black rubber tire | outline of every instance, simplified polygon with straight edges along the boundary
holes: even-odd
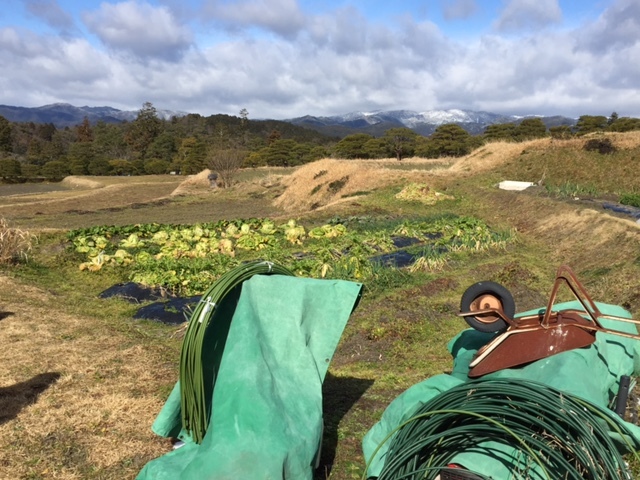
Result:
[[[497,283],[489,281],[483,281],[471,285],[462,295],[460,308],[461,312],[467,312],[472,311],[472,306],[475,301],[484,295],[490,295],[495,297],[499,300],[504,315],[508,318],[513,318],[515,314],[515,302],[509,290]],[[488,333],[500,332],[506,330],[509,325],[504,319],[498,317],[490,321],[471,315],[463,317],[469,326],[481,332]]]

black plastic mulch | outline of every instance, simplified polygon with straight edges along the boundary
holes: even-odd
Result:
[[[178,325],[188,321],[191,313],[194,309],[202,296],[192,296],[194,297],[176,298],[162,302],[156,302],[139,309],[134,316],[134,319],[145,319],[159,321],[166,324]]]
[[[636,208],[636,207],[619,204],[607,203],[606,202],[602,204],[604,209],[610,210],[619,213],[623,214],[628,215],[636,219],[640,219],[640,208]]]
[[[156,301],[170,296],[161,290],[156,288],[151,288],[132,282],[117,284],[105,290],[99,294],[99,298],[108,298],[117,297],[122,299],[131,303],[142,303],[148,301]]]
[[[422,242],[418,239],[413,237],[403,237],[397,236],[391,238],[393,245],[397,248],[403,248],[420,243]]]
[[[133,282],[128,282],[110,287],[99,294],[99,298],[111,298],[116,297],[134,304],[140,304],[148,302],[153,302],[138,309],[133,318],[158,321],[167,324],[178,325],[188,321],[191,314],[202,296],[195,296],[183,298],[175,297],[160,289],[146,287]],[[404,250],[400,250],[393,252],[372,257],[369,261],[383,266],[400,268],[410,266],[415,262],[419,255],[410,253]],[[398,236],[392,238],[395,248],[404,248],[422,243],[419,239]],[[425,238],[432,240],[440,235],[426,235]],[[302,253],[300,259],[309,255]]]
[[[138,304],[149,302],[154,302],[138,309],[133,318],[136,319],[145,319],[157,321],[167,324],[177,325],[186,322],[199,300],[200,296],[181,298],[176,297],[160,289],[147,287],[133,282],[127,282],[129,283],[117,284],[105,290],[98,295],[101,298],[118,298],[131,303]]]
[[[411,265],[415,262],[419,255],[411,254],[406,251],[402,250],[396,252],[380,255],[370,258],[370,260],[372,263],[387,267],[394,267],[399,268],[406,267]]]

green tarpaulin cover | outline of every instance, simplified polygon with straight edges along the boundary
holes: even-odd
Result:
[[[597,333],[595,343],[588,347],[563,352],[518,368],[511,368],[485,375],[482,379],[515,378],[535,381],[580,397],[607,409],[613,398],[617,395],[620,376],[638,374],[640,370],[640,341],[611,334]],[[451,374],[437,375],[413,386],[396,398],[385,411],[380,421],[372,427],[363,440],[363,452],[368,465],[367,477],[377,477],[382,469],[390,441],[384,442],[385,438],[407,419],[421,406],[444,391],[468,381],[469,365],[478,349],[487,343],[494,335],[468,329],[453,338],[447,346],[453,357],[453,369]],[[516,463],[514,450],[494,442],[487,442],[473,452],[461,452],[451,461],[477,473],[496,479],[512,478],[511,464]],[[635,324],[602,318],[601,323],[606,328],[629,333],[638,333]],[[616,305],[596,303],[602,314],[630,318],[629,312]],[[584,310],[578,301],[556,304],[553,310],[576,309]],[[640,427],[626,423],[634,436],[640,440]],[[541,309],[522,313],[516,316],[525,316],[545,311]],[[530,479],[545,478],[532,470]]]
[[[137,480],[278,479],[304,480],[312,478],[314,462],[322,440],[322,383],[342,332],[361,292],[362,284],[344,281],[310,279],[276,275],[256,275],[243,283],[230,324],[211,399],[211,415],[207,432],[201,444],[197,445],[181,427],[179,382],[175,387],[153,425],[152,430],[162,436],[179,435],[185,442],[184,446],[148,463],[138,475]]]

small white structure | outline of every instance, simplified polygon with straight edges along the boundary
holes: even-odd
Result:
[[[508,181],[503,181],[498,184],[498,187],[503,190],[520,191],[524,190],[529,187],[535,184],[532,182],[514,181],[510,181],[506,180]]]

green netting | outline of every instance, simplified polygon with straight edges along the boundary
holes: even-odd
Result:
[[[485,379],[519,379],[537,382],[574,395],[603,408],[608,408],[617,394],[620,376],[640,373],[640,341],[610,334],[598,333],[594,344],[588,347],[564,352],[532,363],[523,367],[506,369],[481,377]],[[368,464],[367,476],[377,477],[382,470],[393,432],[420,407],[444,392],[470,381],[467,376],[470,363],[478,349],[487,343],[494,335],[467,329],[451,340],[448,347],[453,357],[453,369],[451,374],[437,375],[413,386],[395,399],[384,412],[381,420],[370,429],[363,441],[364,456]],[[460,452],[451,462],[465,466],[477,473],[496,479],[522,478],[514,475],[513,466],[522,460],[517,450],[496,442],[484,442],[471,449]],[[635,324],[606,319],[600,321],[605,328],[637,334]],[[630,313],[619,306],[597,303],[602,314],[630,318]],[[582,309],[578,301],[554,305],[554,310],[571,309]],[[624,422],[635,439],[640,442],[640,427]],[[528,478],[545,478],[536,469],[532,468]],[[536,310],[517,315],[524,316],[540,312]],[[619,441],[620,449],[626,446]]]
[[[209,367],[217,372],[211,398],[211,415],[207,432],[201,444],[195,444],[181,426],[179,384],[175,387],[153,425],[153,431],[162,436],[177,436],[186,442],[184,446],[148,463],[138,476],[138,480],[214,479],[312,479],[313,466],[322,438],[322,383],[344,327],[360,296],[361,284],[346,281],[306,279],[277,275],[257,275],[243,283],[237,302],[226,302],[227,335],[222,355],[216,354],[211,360],[220,364]],[[208,341],[216,342],[211,335]]]

